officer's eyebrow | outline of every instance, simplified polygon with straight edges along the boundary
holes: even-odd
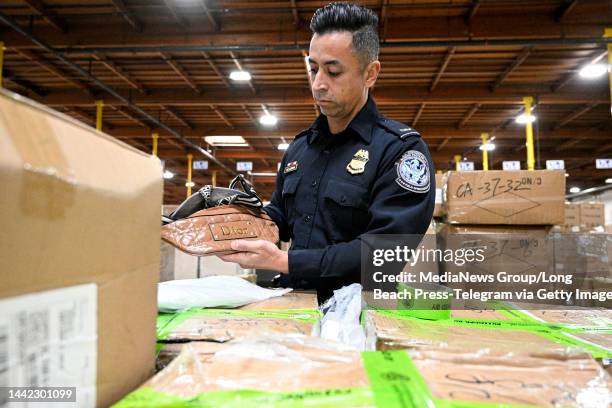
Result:
[[[332,59],[334,60],[328,60],[323,63],[323,65],[329,65],[340,66],[342,65],[339,60]],[[319,64],[318,62],[310,57],[308,59],[309,63]]]

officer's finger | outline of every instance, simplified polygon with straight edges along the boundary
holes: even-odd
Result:
[[[231,248],[234,250],[248,252],[259,252],[263,247],[262,242],[266,242],[262,240],[255,240],[251,241],[247,240],[235,240],[231,242]]]

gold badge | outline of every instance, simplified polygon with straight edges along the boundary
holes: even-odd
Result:
[[[363,149],[359,149],[355,154],[350,162],[346,168],[349,173],[353,175],[363,173],[365,169],[365,166],[369,159],[369,152]]]
[[[297,170],[298,166],[298,162],[296,161],[292,161],[287,164],[284,169],[284,174],[286,174]]]

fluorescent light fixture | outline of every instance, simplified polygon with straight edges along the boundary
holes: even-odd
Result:
[[[534,115],[527,115],[523,113],[515,118],[515,122],[519,124],[523,124],[532,123],[536,121],[536,116]]]
[[[589,188],[582,191],[584,193],[589,193],[596,190],[596,189],[592,187],[593,188]]]
[[[266,113],[259,118],[259,121],[262,125],[267,126],[272,126],[276,125],[278,121],[277,117],[268,113]]]
[[[612,184],[612,178],[607,178],[605,181],[605,183],[610,184]]]
[[[163,174],[163,178],[166,179],[172,179],[174,177],[174,173],[168,170],[165,170]]]
[[[588,64],[582,68],[579,72],[580,77],[587,79],[595,79],[600,77],[606,74],[608,70],[607,64]]]
[[[192,181],[190,182],[186,182],[185,185],[187,187],[194,187],[195,185],[196,184]]]
[[[289,146],[289,143],[281,143],[277,146],[278,150],[287,150]]]
[[[485,151],[493,151],[495,148],[496,147],[494,143],[487,143],[485,144],[481,144],[479,147],[480,150]]]
[[[204,138],[205,142],[215,147],[245,147],[249,145],[242,136],[206,136]]]
[[[569,177],[570,176],[569,173],[565,173],[565,177]]]
[[[232,71],[229,76],[231,80],[236,81],[248,81],[252,78],[249,72],[240,70],[241,71]]]
[[[256,172],[254,173],[250,173],[252,176],[257,177],[276,177],[277,173],[269,172]]]
[[[570,193],[578,193],[582,190],[578,187],[571,187],[569,190]]]

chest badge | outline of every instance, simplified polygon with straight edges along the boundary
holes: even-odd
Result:
[[[353,175],[360,174],[364,172],[366,163],[369,161],[369,152],[363,149],[359,149],[354,155],[352,159],[349,163],[346,168],[349,173]]]
[[[286,174],[296,171],[298,167],[298,163],[297,161],[288,162],[284,169],[283,173]]]

